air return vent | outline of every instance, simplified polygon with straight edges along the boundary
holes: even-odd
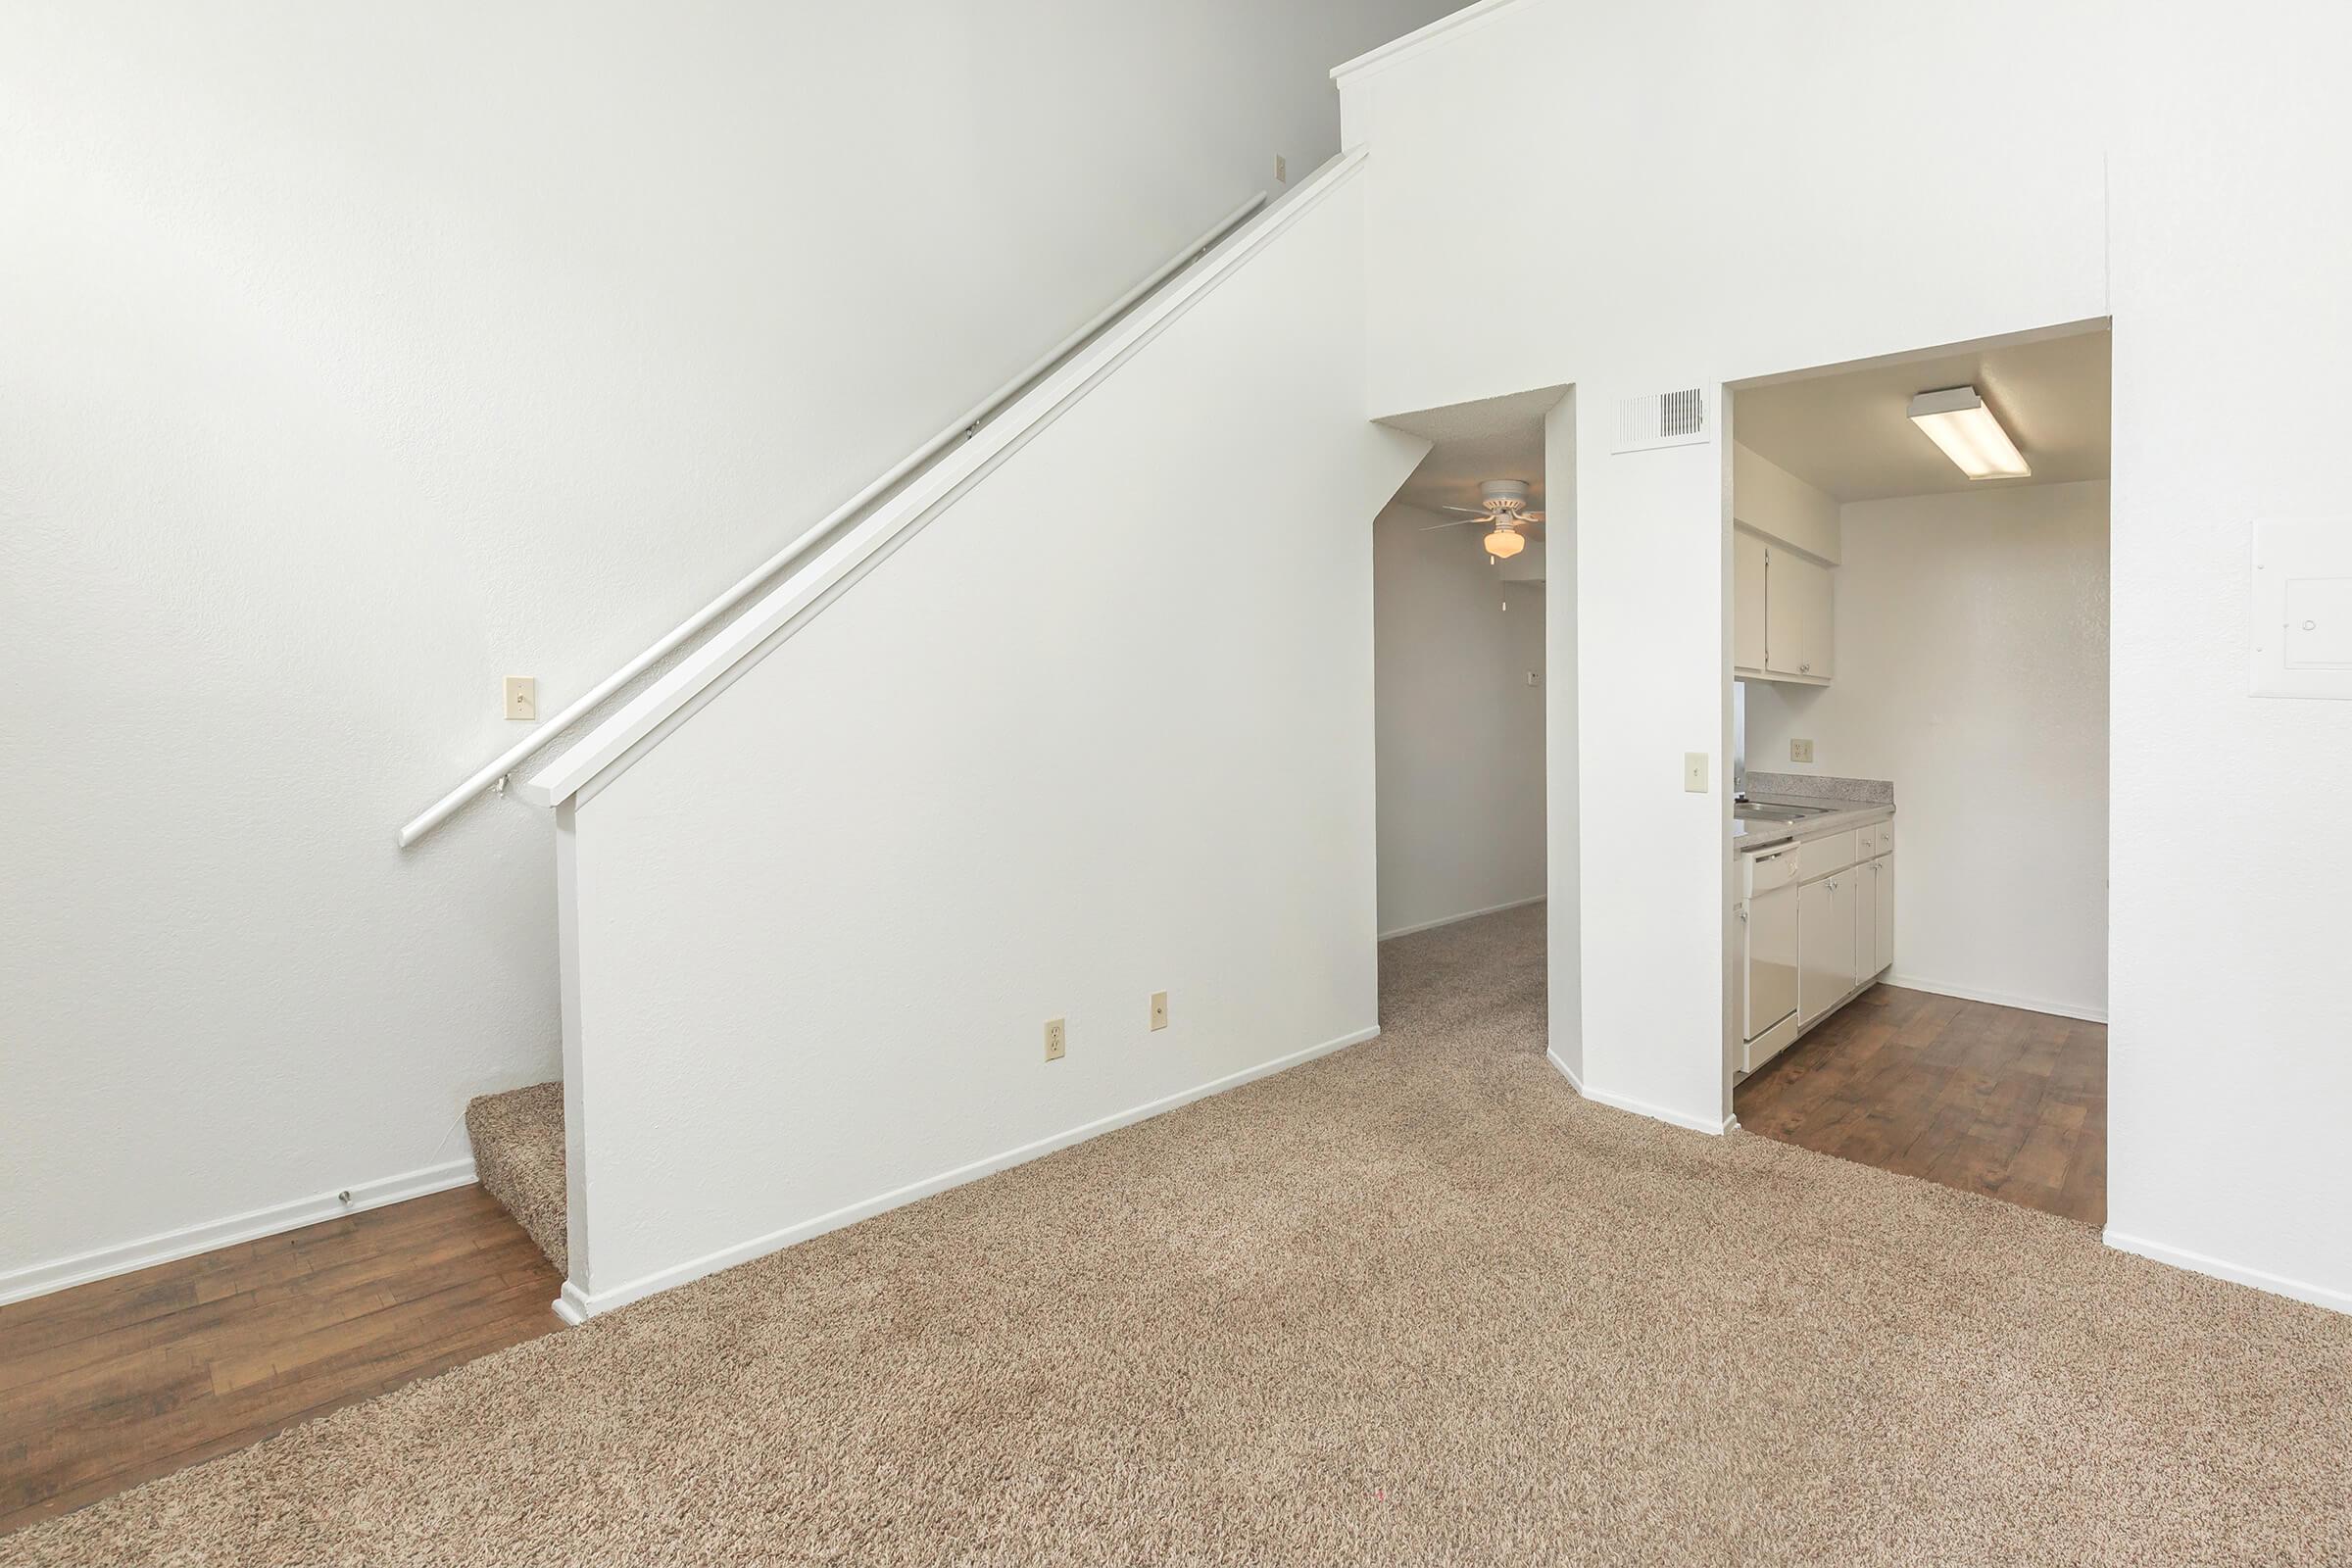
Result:
[[[1620,400],[1613,452],[1623,453],[1701,442],[1707,436],[1707,413],[1702,389],[1690,388]]]

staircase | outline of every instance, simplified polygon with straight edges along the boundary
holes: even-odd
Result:
[[[1429,450],[1429,441],[1365,416],[1361,151],[1337,158],[1262,216],[1189,254],[957,425],[540,730],[556,736],[643,674],[645,685],[504,794],[554,810],[564,1081],[476,1099],[466,1111],[479,1178],[567,1277],[555,1310],[572,1323],[1376,1033],[1369,704],[1330,695],[1372,690],[1369,521]],[[1077,1065],[1056,1069],[1021,1041],[1064,1008],[1087,1019]],[[524,760],[512,748],[400,832],[409,844]],[[1189,1008],[1164,1035],[1132,1006],[1161,985]],[[1070,714],[1123,714],[1140,704],[1148,722],[1100,721],[1061,759]],[[1133,868],[1180,865],[1178,898]],[[1262,774],[1293,784],[1269,804]]]
[[[464,1113],[481,1186],[510,1211],[560,1271],[567,1273],[567,1196],[563,1083],[552,1082],[474,1099]]]

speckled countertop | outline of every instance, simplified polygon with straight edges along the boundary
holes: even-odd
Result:
[[[1736,853],[1744,853],[1889,819],[1895,813],[1891,782],[1835,778],[1823,776],[1751,773],[1747,777],[1747,800],[1752,804],[1819,808],[1824,813],[1795,821],[1740,819],[1736,802],[1731,843]]]

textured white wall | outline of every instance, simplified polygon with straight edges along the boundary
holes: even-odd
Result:
[[[1376,1027],[1372,518],[1428,446],[1362,416],[1361,174],[1317,207],[816,617],[575,810],[579,1004],[567,1049],[567,1088],[584,1107],[586,1265],[572,1279],[595,1309],[741,1249],[774,1245],[981,1162],[1033,1154],[1088,1126]],[[1043,1060],[1042,1026],[1067,1018],[1067,1058]],[[1152,992],[1170,994],[1171,1027],[1149,1030]]]
[[[2264,517],[2329,518],[2352,530],[2339,424],[2341,368],[2352,361],[2352,314],[2344,310],[2342,258],[2352,254],[2352,207],[2338,199],[2352,125],[2339,64],[2352,53],[2352,8],[2262,6],[2251,13],[2169,6],[2123,37],[2116,70],[2128,88],[2129,127],[2115,166],[2109,1237],[2127,1246],[2352,1308],[2352,1171],[2343,1129],[2352,1087],[2352,992],[2343,983],[2352,839],[2344,830],[2345,781],[2352,778],[2352,703],[2251,698],[2246,676],[2251,522]]]
[[[1375,525],[1375,670],[1378,741],[1379,925],[1385,935],[1543,897],[1545,891],[1544,690],[1527,685],[1527,674],[1544,670],[1547,592],[1542,583],[1505,583],[1480,547],[1478,530],[1464,526],[1437,528],[1446,517],[1400,505],[1384,510]]]
[[[1578,395],[1572,388],[1547,413],[1544,420],[1546,488],[1546,626],[1545,639],[1547,850],[1546,900],[1547,958],[1546,1019],[1549,1054],[1575,1077],[1582,1079],[1583,1054],[1580,771],[1576,605],[1578,601]]]
[[[1589,0],[1526,0],[1344,89],[1346,142],[1372,148],[1373,406],[1408,410],[1573,380],[1585,397],[1731,381],[2114,315],[2110,1237],[2188,1264],[2352,1305],[2352,1167],[2341,1158],[2343,1106],[2352,1096],[2352,1004],[2338,978],[2352,840],[2340,831],[2341,780],[2352,772],[2352,705],[2251,699],[2244,675],[2247,525],[2259,515],[2346,515],[2329,412],[2352,340],[2335,260],[2352,248],[2352,209],[2332,199],[2352,120],[2332,71],[2352,43],[2352,12],[2319,4],[2232,8],[2016,0],[1934,7],[1833,3],[1640,8]],[[1728,730],[1725,650],[1692,662],[1677,603],[1718,595],[1725,564],[1710,549],[1626,558],[1643,576],[1614,576],[1592,536],[1613,524],[1595,507],[1648,496],[1681,514],[1709,506],[1673,454],[1586,455],[1581,468],[1647,476],[1580,484],[1580,603],[1621,594],[1636,606],[1618,642],[1583,637],[1584,849],[1609,834],[1651,838],[1658,858],[1585,864],[1587,1068],[1620,1031],[1629,1081],[1674,1094],[1691,1056],[1721,1062],[1721,1038],[1702,1012],[1643,1036],[1643,1000],[1722,987],[1722,952],[1660,915],[1629,919],[1631,939],[1597,953],[1591,924],[1632,907],[1720,900],[1721,816],[1681,797],[1675,756]],[[1699,1117],[1728,1109],[1728,1083],[1678,1110]],[[1591,783],[1612,769],[1636,778],[1603,808]],[[1477,212],[1488,245],[1460,244],[1461,213]],[[1922,115],[1919,105],[1966,102],[1967,115]]]
[[[1268,181],[1277,149],[1303,172],[1337,145],[1329,64],[1428,19],[1444,0],[1192,0],[605,7],[267,1],[199,9],[99,0],[15,0],[0,24],[0,727],[11,739],[0,799],[0,1295],[22,1267],[464,1157],[463,1100],[557,1070],[550,824],[514,804],[485,803],[403,857],[392,830],[522,731],[498,716],[502,675],[536,674],[544,712],[574,697]]]
[[[1836,575],[1837,680],[1826,688],[1747,682],[1748,765],[1754,770],[1892,779],[1898,805],[1899,886],[1894,982],[2098,1018],[2107,1003],[2108,712],[2108,484],[2092,481],[1850,503],[1840,510],[1845,562]],[[1814,762],[1789,762],[1788,740],[1812,739]]]

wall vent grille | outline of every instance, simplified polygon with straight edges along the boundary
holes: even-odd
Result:
[[[1702,442],[1708,435],[1707,409],[1702,388],[1690,388],[1619,400],[1617,429],[1613,451],[1622,453]]]

